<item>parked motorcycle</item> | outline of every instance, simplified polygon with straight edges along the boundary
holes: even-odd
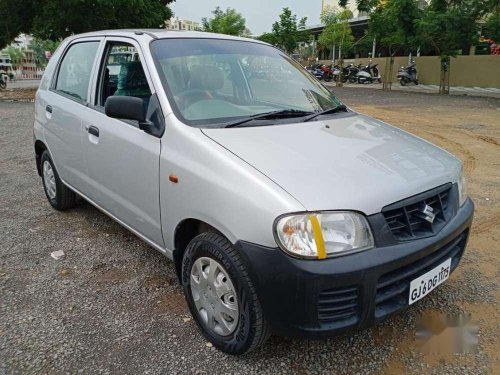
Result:
[[[318,79],[321,80],[323,79],[323,73],[321,69],[320,70],[321,64],[314,64],[307,67],[306,68],[307,71]]]
[[[6,75],[2,74],[0,74],[0,89],[5,90],[7,86],[7,82]]]
[[[412,61],[410,65],[407,67],[401,66],[401,67],[398,72],[397,77],[399,81],[401,86],[404,86],[410,83],[415,83],[413,84],[418,85],[418,74],[416,69],[416,65],[414,61]]]
[[[377,65],[379,64],[373,64],[370,62],[369,64],[361,68],[361,70],[356,74],[357,82],[360,84],[377,82],[381,83],[381,77],[378,70]]]
[[[351,83],[355,83],[357,80],[356,74],[360,71],[360,66],[356,66],[352,63],[343,68],[342,82],[345,83],[348,81]]]

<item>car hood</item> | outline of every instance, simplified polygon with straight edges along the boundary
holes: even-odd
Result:
[[[233,153],[268,177],[299,201],[308,210],[358,210],[368,215],[382,211],[382,207],[449,182],[456,182],[462,164],[449,153],[421,139],[394,127],[369,117],[357,114],[340,114],[330,120],[282,125],[249,127],[226,129],[202,129],[204,134]]]

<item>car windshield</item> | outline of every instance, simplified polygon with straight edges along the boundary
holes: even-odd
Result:
[[[154,41],[150,46],[164,88],[169,98],[175,113],[185,123],[195,126],[221,126],[237,119],[280,110],[293,110],[311,113],[319,112],[342,105],[340,100],[322,85],[299,64],[284,53],[273,47],[255,42],[214,39],[162,39]],[[301,121],[290,117],[290,121]]]

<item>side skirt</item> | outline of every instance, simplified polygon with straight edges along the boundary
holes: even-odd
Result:
[[[121,220],[117,217],[106,210],[88,197],[72,186],[68,184],[64,181],[62,181],[65,185],[87,201],[99,210],[114,220],[128,230],[148,244],[167,257],[171,260],[173,260],[173,251],[169,249],[163,248],[151,240],[146,237],[136,230]]]

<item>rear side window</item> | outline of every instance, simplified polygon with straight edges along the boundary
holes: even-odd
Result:
[[[91,78],[91,74],[94,62],[100,42],[94,41],[92,42],[83,42],[72,45],[65,54],[59,68],[58,74],[55,87],[56,91],[80,100],[86,101],[89,86]]]

